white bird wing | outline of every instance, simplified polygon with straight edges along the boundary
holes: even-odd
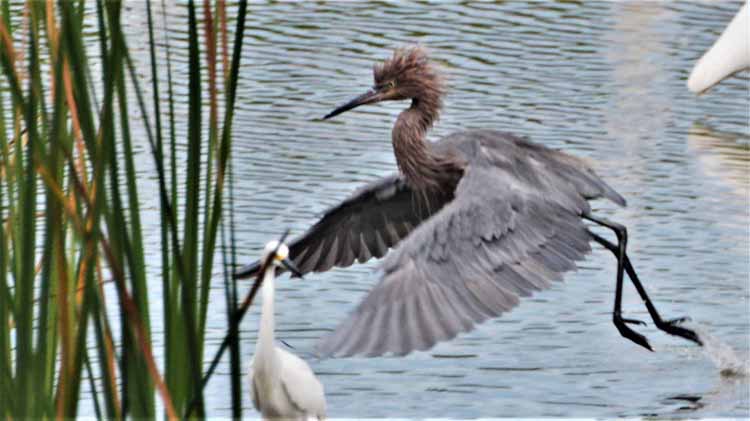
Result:
[[[687,83],[689,89],[695,93],[703,93],[725,78],[737,72],[750,67],[750,11],[747,6],[750,2],[746,2],[711,48],[702,56],[693,69]]]
[[[310,416],[314,416],[320,419],[325,418],[326,408],[326,403],[323,385],[317,378],[312,370],[306,362],[297,356],[281,348],[277,347],[276,349],[279,354],[282,366],[281,373],[281,383],[285,392],[292,403],[303,412]]]
[[[425,350],[440,342],[472,329],[476,324],[510,310],[519,303],[519,298],[550,286],[550,281],[561,279],[563,273],[576,267],[575,263],[590,251],[590,236],[580,216],[589,210],[587,198],[606,197],[622,204],[624,200],[599,179],[590,169],[571,157],[517,139],[507,138],[519,147],[502,149],[503,143],[485,140],[456,189],[456,198],[416,229],[385,258],[378,273],[381,279],[349,317],[330,334],[321,339],[317,347],[321,356],[382,355],[390,352],[401,356],[415,350]],[[488,132],[485,137],[499,138],[499,135]]]
[[[254,370],[254,362],[255,356],[253,356],[250,361],[248,376],[250,380],[251,396],[254,406],[256,410],[261,411],[260,402],[255,385]]]

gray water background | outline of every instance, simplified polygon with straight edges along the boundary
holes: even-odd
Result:
[[[450,88],[441,120],[429,136],[435,139],[452,132],[472,128],[495,128],[530,136],[533,141],[593,160],[596,170],[629,201],[625,209],[601,201],[593,204],[597,214],[629,227],[629,255],[663,317],[691,316],[695,325],[712,338],[708,352],[650,327],[640,328],[657,350],[653,354],[620,337],[611,322],[616,261],[600,247],[561,283],[524,301],[514,311],[430,350],[402,357],[317,360],[311,353],[316,340],[339,323],[373,285],[370,274],[376,262],[293,280],[284,277],[277,282],[277,334],[311,365],[324,385],[331,417],[593,417],[638,416],[679,417],[750,416],[748,377],[720,373],[727,360],[746,364],[750,346],[749,273],[750,176],[749,81],[747,73],[728,80],[700,98],[690,93],[684,84],[691,68],[741,6],[739,2],[610,2],[398,3],[335,2],[250,4],[234,128],[236,234],[241,263],[256,259],[265,242],[289,228],[297,236],[358,186],[396,170],[389,132],[403,102],[361,108],[326,122],[318,118],[372,84],[372,61],[388,57],[394,47],[418,42],[428,47],[446,74]],[[144,139],[137,147],[142,203],[147,212],[143,225],[150,257],[153,342],[157,359],[162,359],[162,337],[158,202],[153,164]],[[180,153],[184,153],[187,89],[186,6],[169,4],[167,21],[175,68]],[[209,360],[225,333],[224,293],[217,265],[208,323],[206,356]],[[145,11],[141,2],[125,3],[130,46],[140,50],[140,74],[148,81]],[[230,416],[228,363],[223,363],[207,388],[206,403],[212,416]],[[259,306],[255,306],[241,326],[245,372],[256,340]],[[635,292],[627,283],[623,305],[626,316],[651,321]],[[245,391],[245,415],[257,416]],[[81,402],[81,412],[92,414],[90,403]]]

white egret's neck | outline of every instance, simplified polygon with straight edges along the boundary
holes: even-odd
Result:
[[[694,67],[688,80],[688,88],[695,93],[700,93],[704,92],[725,78],[741,70],[750,68],[750,12],[748,8],[750,2],[746,2],[724,31],[720,37],[710,49],[705,53]]]
[[[261,353],[268,352],[269,356],[273,352],[275,339],[274,296],[274,288],[275,268],[269,268],[264,275],[262,286],[262,305],[260,327],[258,342],[256,352]]]

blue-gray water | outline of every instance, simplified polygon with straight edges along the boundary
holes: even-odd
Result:
[[[616,261],[599,247],[563,283],[522,302],[515,310],[449,342],[400,358],[315,360],[310,354],[316,339],[338,324],[373,285],[368,275],[376,262],[277,283],[277,334],[304,356],[324,383],[331,417],[609,417],[618,416],[701,417],[750,415],[748,377],[723,375],[711,358],[733,353],[743,363],[748,359],[750,313],[748,309],[750,172],[749,85],[747,73],[728,80],[700,98],[693,95],[684,86],[691,67],[741,6],[737,1],[701,3],[670,2],[418,3],[305,2],[250,6],[234,128],[236,234],[242,263],[256,258],[264,243],[290,227],[294,235],[302,233],[328,207],[345,198],[355,187],[396,170],[389,132],[403,102],[364,107],[326,122],[316,120],[345,100],[371,86],[371,62],[389,56],[393,47],[418,42],[428,47],[447,75],[450,87],[443,116],[431,135],[434,139],[457,130],[483,127],[517,132],[543,144],[591,159],[600,174],[629,201],[625,209],[601,201],[594,204],[597,214],[629,226],[629,254],[658,309],[667,317],[690,316],[712,339],[711,356],[693,344],[648,327],[640,328],[655,348],[653,354],[620,337],[611,322]],[[140,158],[145,204],[153,213],[145,228],[154,265],[158,262],[159,235],[153,169],[144,141]],[[184,23],[187,11],[180,5],[168,9],[179,93],[187,90]],[[222,285],[217,270],[207,336],[207,359],[219,344],[226,326]],[[207,387],[207,406],[211,415],[230,415],[229,377],[226,363]],[[254,350],[259,305],[242,323],[242,353],[247,364]],[[157,358],[161,355],[160,282],[153,282],[153,332]],[[626,316],[651,321],[633,289],[627,285],[623,304]],[[130,3],[131,45],[138,45],[146,21],[140,3]],[[257,416],[245,392],[246,414]],[[185,122],[187,104],[180,103],[177,111]]]

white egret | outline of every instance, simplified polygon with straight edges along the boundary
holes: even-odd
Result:
[[[743,6],[711,48],[702,56],[693,69],[687,83],[688,88],[695,93],[703,93],[719,82],[737,72],[750,68],[750,12],[748,8],[749,0]]]
[[[277,266],[282,265],[294,273],[300,274],[288,259],[289,249],[286,245],[273,240],[266,245],[263,257],[262,305],[260,327],[256,349],[250,368],[251,395],[255,408],[267,419],[281,418],[286,419],[306,419],[311,418],[324,419],[326,406],[323,386],[306,362],[295,355],[275,345],[274,296],[274,281]]]

